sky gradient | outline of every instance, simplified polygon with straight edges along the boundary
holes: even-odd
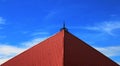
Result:
[[[120,4],[120,0],[0,0],[0,64],[4,62],[18,54],[22,52],[30,47],[47,38],[53,35],[58,32],[59,32],[60,28],[61,28],[64,21],[66,22],[66,25],[70,32],[87,43],[93,47],[97,49],[104,54],[119,64],[120,64],[120,34]]]

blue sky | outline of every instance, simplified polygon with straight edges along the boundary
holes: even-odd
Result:
[[[62,27],[62,23],[65,21],[67,27],[71,33],[83,40],[90,45],[97,49],[116,62],[120,64],[120,34],[120,4],[120,0],[0,0],[0,64],[20,53],[37,43],[49,37],[58,32],[60,31],[58,30]]]

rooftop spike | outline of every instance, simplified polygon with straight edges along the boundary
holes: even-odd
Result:
[[[120,65],[119,65],[101,53],[95,49],[91,46],[87,44],[83,41],[78,38],[69,32],[65,31],[67,29],[63,28],[65,27],[65,24],[62,25],[64,25],[62,29],[63,29],[62,31],[56,34],[41,42],[27,50],[11,59],[1,65],[0,63],[0,66],[120,66]]]
[[[63,26],[60,30],[60,31],[63,30],[69,31],[68,30],[66,27],[65,22],[64,20],[63,25]]]

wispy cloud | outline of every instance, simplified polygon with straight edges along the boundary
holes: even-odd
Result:
[[[120,21],[117,21],[113,22],[115,21],[111,21],[109,22],[104,22],[96,24],[93,26],[85,27],[85,29],[92,30],[100,31],[106,33],[110,35],[114,35],[113,31],[118,30],[116,29],[120,29]]]
[[[0,64],[4,63],[5,62],[11,58],[17,55],[18,54],[19,54],[29,48],[36,44],[37,44],[47,38],[45,37],[41,38],[36,38],[32,40],[21,43],[19,43],[23,46],[21,47],[17,47],[12,45],[4,44],[0,44]]]
[[[2,17],[0,17],[0,29],[3,29],[2,25],[6,24],[6,20]]]
[[[1,64],[13,57],[18,54],[24,51],[26,49],[22,48],[21,48],[9,45],[1,44],[0,45],[0,64]]]
[[[31,41],[28,41],[20,44],[22,44],[26,47],[18,47],[9,45],[1,44],[0,45],[0,64],[4,63],[5,62],[11,58],[24,51],[30,47],[36,44],[45,39],[46,38],[37,38]],[[97,50],[109,57],[118,56],[120,56],[120,46],[111,46],[109,47],[95,47]]]
[[[95,48],[104,54],[109,57],[116,56],[120,56],[120,46],[111,46],[107,47],[95,47]]]
[[[0,24],[5,24],[5,20],[6,21],[3,17],[0,17]]]
[[[120,65],[120,62],[117,63]]]
[[[13,54],[20,52],[21,52],[22,49],[21,48],[8,45],[0,45],[0,51],[1,53],[0,54],[5,55],[9,55],[11,52],[12,54],[15,53]],[[18,50],[15,50],[16,49]],[[8,52],[8,50],[9,50],[9,51]]]
[[[49,10],[47,14],[44,16],[42,21],[44,22],[53,20],[54,19],[57,17],[58,19],[60,16],[61,10],[59,9],[60,10],[54,9],[53,10]],[[62,18],[62,17],[61,16],[61,18]]]
[[[116,57],[120,57],[120,46],[109,46],[105,47],[93,47],[108,57],[110,57],[112,60],[112,57]],[[114,61],[117,62],[120,66],[120,61]],[[117,59],[118,59],[119,58],[117,58]]]
[[[34,45],[39,43],[47,38],[48,37],[45,37],[41,38],[36,38],[32,40],[21,43],[21,45],[25,46],[27,48],[34,46]]]
[[[41,35],[48,35],[50,33],[46,32],[36,32],[32,34],[32,36]]]
[[[49,19],[52,18],[56,13],[57,15],[57,11],[50,11],[45,17],[45,19]]]

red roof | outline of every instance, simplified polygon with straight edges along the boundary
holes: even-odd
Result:
[[[24,52],[15,57],[1,65],[2,66],[120,66],[114,62],[107,57],[102,54],[84,42],[73,35],[67,31],[65,30],[61,30],[60,32],[53,36],[40,43],[36,45]]]

